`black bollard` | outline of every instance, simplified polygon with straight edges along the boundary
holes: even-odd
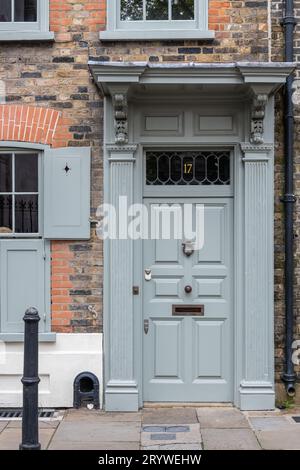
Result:
[[[40,381],[38,374],[38,323],[40,319],[38,312],[35,308],[31,308],[26,311],[24,318],[25,325],[24,346],[24,374],[22,379],[23,387],[23,404],[22,427],[22,442],[19,447],[20,450],[40,450],[41,446],[39,442],[38,415],[38,385]]]

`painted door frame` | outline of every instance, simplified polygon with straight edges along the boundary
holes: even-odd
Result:
[[[271,69],[271,64],[255,66],[246,64],[238,67],[245,86],[243,121],[245,131],[235,139],[220,136],[216,139],[198,138],[199,146],[233,147],[235,155],[234,192],[234,357],[234,405],[244,410],[260,410],[273,409],[275,400],[274,384],[273,253],[273,210],[274,130],[274,93],[293,68],[284,63]],[[141,296],[132,296],[132,285],[142,285],[136,274],[141,258],[141,242],[106,241],[104,243],[104,305],[105,407],[107,411],[134,411],[143,405],[140,354],[142,343],[142,333]],[[104,114],[105,118],[104,143],[104,202],[115,202],[118,195],[128,195],[129,202],[142,202],[142,177],[137,178],[144,147],[153,146],[153,142],[147,142],[147,138],[138,139],[135,132],[133,104],[128,107],[127,96],[132,83],[136,84],[140,79],[156,84],[159,79],[165,85],[194,79],[194,70],[189,74],[188,70],[172,70],[172,75],[163,70],[154,71],[134,64],[120,65],[98,64],[92,69],[97,82],[101,82],[105,97]],[[236,66],[231,70],[235,80],[229,81],[229,65],[226,71],[226,79],[223,71],[204,65],[196,80],[207,83],[209,72],[215,83],[217,76],[223,76],[226,83],[236,83]],[[174,145],[174,138],[156,144],[160,147]],[[184,148],[195,147],[195,142],[184,143]],[[122,123],[118,120],[122,109]]]
[[[140,144],[136,152],[135,177],[135,181],[140,181],[136,203],[142,203],[144,198],[157,199],[179,198],[194,199],[199,198],[199,203],[202,199],[225,198],[231,198],[233,201],[233,210],[232,219],[233,227],[231,231],[234,235],[235,217],[235,184],[237,168],[237,157],[240,153],[239,144],[232,139],[234,143],[222,142],[222,136],[216,144],[212,142],[214,135],[210,140],[201,142],[197,146],[195,143],[185,142],[174,144],[149,140]],[[145,171],[145,156],[146,150],[195,150],[196,147],[198,151],[205,150],[230,150],[231,154],[231,159],[230,166],[232,178],[232,184],[227,195],[216,194],[215,196],[206,194],[200,195],[196,193],[189,194],[181,192],[179,186],[174,187],[176,192],[171,195],[165,194],[156,196],[144,193]],[[135,368],[139,371],[138,379],[139,387],[139,406],[142,407],[144,402],[143,395],[143,348],[144,332],[143,325],[144,315],[143,308],[144,310],[143,296],[141,295],[136,303],[134,316],[136,320],[135,331],[136,342],[135,346],[137,351]],[[134,264],[135,270],[135,274],[134,281],[142,288],[144,281],[139,278],[139,273],[143,273],[146,267],[143,263],[143,241],[138,241],[135,247],[135,260]],[[232,293],[232,304],[233,308],[232,328],[235,332],[235,315],[234,292],[235,277],[233,272],[231,283]],[[232,261],[231,265],[234,272],[234,246],[233,244]],[[235,379],[235,367],[232,367],[232,378]],[[235,358],[235,347],[233,347],[233,358]],[[244,115],[239,110],[238,114]],[[231,386],[235,389],[234,382]],[[194,189],[190,185],[188,189]],[[187,106],[190,106],[188,102]]]

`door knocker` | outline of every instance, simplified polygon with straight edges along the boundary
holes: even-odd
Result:
[[[187,242],[182,243],[183,249],[183,253],[188,257],[190,257],[194,252],[194,246],[193,242],[189,241],[185,241]]]

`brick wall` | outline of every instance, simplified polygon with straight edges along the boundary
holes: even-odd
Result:
[[[38,143],[48,145],[55,145],[55,136],[60,132],[60,125],[62,125],[61,114],[60,112],[53,109],[24,105],[8,105],[0,105],[0,140],[9,141],[9,140],[23,142]]]
[[[278,396],[283,396],[283,385],[279,382],[284,369],[285,308],[284,285],[284,207],[280,199],[284,193],[284,137],[283,120],[284,116],[283,109],[283,93],[278,93],[276,100],[275,170],[275,368],[276,380],[278,383]],[[300,205],[300,185],[299,181],[300,169],[300,161],[299,157],[300,143],[300,106],[296,104],[294,108],[295,116],[295,138],[294,142],[295,154],[295,163],[294,167],[295,179],[294,192],[297,198],[297,202],[295,206],[295,284],[294,294],[295,298],[294,312],[296,320],[294,334],[295,339],[300,339],[300,291],[298,287],[300,283],[300,219],[299,215]],[[272,60],[277,61],[284,60],[284,35],[282,26],[280,25],[283,15],[283,8],[284,2],[280,0],[272,0]],[[299,62],[300,42],[300,24],[295,27],[295,53],[294,60]],[[295,1],[295,13],[299,22],[300,16],[300,0]],[[299,78],[299,70],[295,74],[295,79]],[[299,373],[300,369],[296,368]]]
[[[170,61],[225,62],[244,60],[261,61],[268,60],[268,33],[266,0],[227,1],[221,0],[209,0],[209,29],[215,30],[215,40],[176,41],[116,42],[95,43],[91,45],[90,51],[92,56],[100,60],[133,61]],[[100,9],[104,11],[105,0],[100,0]]]
[[[0,43],[0,78],[5,81],[7,106],[5,112],[14,117],[17,111],[30,109],[28,123],[32,125],[31,113],[35,113],[34,127],[38,127],[39,109],[45,114],[59,116],[55,132],[50,135],[46,125],[43,134],[20,132],[16,140],[47,143],[55,147],[76,146],[92,146],[92,215],[94,215],[102,194],[102,102],[97,90],[91,79],[87,64],[91,45],[97,43],[99,31],[105,24],[105,2],[82,0],[70,0],[64,1],[50,0],[50,29],[55,32],[55,42],[37,43]],[[54,332],[98,332],[102,327],[102,245],[95,235],[95,227],[90,242],[52,242],[52,319]],[[17,121],[14,133],[10,135],[2,134],[0,139],[15,138],[20,128],[24,130],[25,122],[19,127]],[[0,119],[4,110],[0,106]]]

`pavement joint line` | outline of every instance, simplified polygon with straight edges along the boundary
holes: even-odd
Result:
[[[49,440],[48,444],[46,446],[46,450],[48,450],[50,446],[57,431],[63,422],[66,417],[67,417],[68,413],[69,410],[65,410],[61,412],[61,418],[57,427],[55,428],[53,433],[50,439]]]
[[[246,419],[250,429],[255,433],[255,431],[254,427],[251,422],[250,419],[250,417],[248,413],[247,412],[243,412],[243,416],[244,415]],[[260,443],[259,444],[260,446]]]
[[[46,450],[48,450],[53,440],[55,435],[57,432],[57,431],[63,422],[63,418],[59,423],[59,425],[55,428],[53,433],[49,440],[48,444],[46,446]],[[64,417],[66,416],[65,414]]]
[[[8,427],[9,421],[7,421],[5,425],[1,431],[0,432],[0,436],[2,434],[4,430]]]
[[[263,449],[263,448],[258,438],[257,434],[253,429],[252,431],[259,446],[262,451]]]

